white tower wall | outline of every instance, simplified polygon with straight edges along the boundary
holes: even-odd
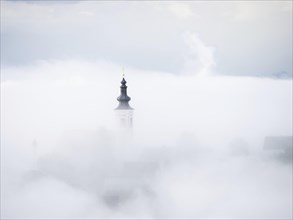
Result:
[[[124,110],[120,109],[122,110],[117,110],[115,111],[116,113],[118,124],[119,128],[126,129],[132,129],[133,125],[133,110],[127,109]]]

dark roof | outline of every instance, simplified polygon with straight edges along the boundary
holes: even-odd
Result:
[[[120,95],[117,99],[119,102],[119,104],[117,108],[115,109],[118,110],[125,110],[129,109],[130,110],[134,108],[130,107],[130,106],[128,102],[132,99],[127,95],[127,88],[126,83],[127,83],[125,79],[124,80],[124,76],[121,82],[120,91]]]

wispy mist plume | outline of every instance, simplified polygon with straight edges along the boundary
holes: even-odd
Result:
[[[220,77],[207,74],[203,78],[193,74],[178,76],[169,73],[152,72],[128,67],[126,73],[128,92],[132,99],[130,103],[134,108],[134,123],[132,136],[125,139],[116,127],[114,108],[118,105],[116,98],[119,94],[120,79],[120,66],[110,63],[98,61],[92,62],[77,60],[43,62],[23,68],[4,68],[1,89],[2,136],[1,141],[1,217],[6,218],[162,218],[248,218],[288,219],[292,218],[292,163],[276,159],[264,150],[264,141],[267,136],[292,136],[292,81],[247,77]],[[202,62],[203,70],[208,69],[212,63],[209,52],[207,56]]]
[[[214,50],[215,50],[212,46],[207,46],[199,37],[196,33],[186,32],[184,35],[185,42],[188,48],[188,54],[186,58],[185,59],[184,67],[182,71],[182,75],[187,73],[192,74],[196,74],[199,76],[205,76],[213,72],[213,68],[215,65]]]

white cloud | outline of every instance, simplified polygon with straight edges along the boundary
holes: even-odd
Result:
[[[7,76],[15,72],[28,72],[23,79],[11,79],[1,82],[1,172],[2,176],[1,217],[6,218],[24,217],[29,218],[141,218],[216,218],[220,217],[239,218],[292,218],[292,167],[274,160],[265,160],[262,149],[264,137],[268,135],[292,135],[292,81],[261,78],[237,77],[218,77],[214,76],[200,77],[193,75],[175,76],[169,73],[151,72],[128,66],[125,71],[128,84],[128,94],[132,97],[131,104],[135,109],[133,140],[127,144],[122,144],[123,140],[116,133],[114,109],[117,104],[121,75],[119,65],[109,63],[74,60],[60,61],[45,62],[26,68],[2,68],[2,73]],[[241,137],[247,144],[248,155],[232,155],[230,142]]]
[[[1,6],[1,39],[3,43],[1,60],[3,65],[30,64],[39,59],[62,59],[66,58],[75,59],[103,59],[112,62],[134,66],[148,70],[163,71],[176,73],[183,72],[186,56],[190,52],[182,36],[185,32],[197,33],[204,44],[213,46],[217,51],[215,58],[217,62],[216,71],[223,74],[245,75],[250,74],[269,75],[273,73],[287,72],[289,76],[292,72],[292,18],[291,3],[277,2],[175,2],[145,2],[141,3],[129,2],[75,2],[71,4],[63,2],[39,3],[10,2],[4,1]]]
[[[172,13],[177,17],[180,19],[185,19],[191,17],[193,14],[191,7],[188,4],[184,3],[170,3],[169,7],[168,5],[168,10]]]
[[[283,1],[279,2],[277,1],[273,1],[271,2],[267,2],[263,4],[262,2],[240,2],[236,4],[233,4],[235,8],[234,9],[236,10],[232,11],[233,17],[234,21],[251,22],[258,20],[264,20],[270,17],[273,17],[279,14],[280,12],[285,11],[293,13],[292,12],[292,2]],[[291,10],[290,8],[289,10],[290,6],[291,4]]]
[[[182,73],[189,73],[196,74],[200,76],[204,76],[212,73],[216,63],[214,55],[214,48],[210,46],[205,45],[205,43],[199,38],[198,34],[194,33],[187,32],[184,36],[185,41],[189,50],[188,55],[187,55]]]
[[[262,151],[264,138],[270,135],[292,135],[292,80],[280,80],[269,78],[216,76],[218,71],[224,74],[267,74],[280,71],[292,72],[292,2],[162,2],[158,3],[148,2],[17,2],[3,1],[1,5],[1,39],[3,43],[1,61],[9,64],[1,66],[1,195],[1,217],[6,218],[231,218],[269,218],[273,219],[292,218],[292,167],[270,158]],[[126,141],[116,128],[114,109],[117,105],[122,66],[125,66],[128,94],[132,97],[131,106],[135,108],[133,137]]]

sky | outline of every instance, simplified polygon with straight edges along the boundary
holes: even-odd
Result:
[[[292,1],[212,1],[208,2],[202,1],[175,1],[165,2],[161,1],[149,2],[124,1],[118,2],[90,1],[1,1],[1,34],[2,50],[1,63],[6,66],[21,65],[28,65],[40,60],[69,59],[73,58],[110,61],[125,66],[131,66],[147,70],[157,70],[163,72],[171,72],[175,74],[186,74],[186,68],[190,68],[190,62],[195,63],[190,71],[200,65],[199,54],[201,50],[190,45],[190,35],[196,35],[201,46],[209,48],[209,56],[215,56],[214,71],[218,74],[271,76],[282,72],[292,77]]]
[[[293,190],[292,167],[292,156],[288,162],[282,153],[264,150],[267,137],[278,137],[292,140],[292,6],[292,1],[173,1],[165,2],[109,1],[1,1],[1,219],[160,219],[292,219]],[[133,132],[120,130],[115,110],[117,105],[123,68],[133,109]]]

